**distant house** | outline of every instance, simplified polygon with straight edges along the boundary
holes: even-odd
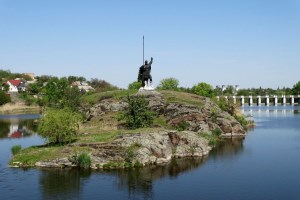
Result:
[[[35,74],[33,73],[23,73],[23,75],[25,75],[31,78],[33,82],[34,79],[35,81]]]
[[[9,86],[8,92],[15,92],[24,91],[26,90],[25,85],[25,83],[20,80],[8,80],[10,81],[5,81],[7,82],[3,83]]]
[[[78,87],[79,90],[83,92],[85,92],[94,91],[95,89],[93,87],[89,86],[87,82],[84,82],[76,81],[72,83],[71,86],[74,87]]]
[[[27,87],[29,85],[37,82],[37,79],[35,79],[35,74],[33,73],[23,73],[23,75],[25,75],[31,78],[33,80],[27,80],[25,84],[26,84]]]

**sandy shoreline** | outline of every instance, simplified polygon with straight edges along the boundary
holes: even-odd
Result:
[[[41,107],[34,105],[28,106],[23,103],[9,103],[2,106],[0,106],[0,114],[15,114],[32,113],[40,113],[41,109]]]

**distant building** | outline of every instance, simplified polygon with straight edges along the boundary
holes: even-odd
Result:
[[[217,91],[218,90],[221,90],[222,92],[222,93],[226,90],[230,90],[232,93],[232,95],[237,95],[237,93],[239,90],[239,85],[234,85],[236,86],[230,85],[223,85],[220,87],[221,86],[216,86]]]
[[[24,91],[26,90],[25,83],[20,80],[9,80],[4,83],[5,84],[9,86],[8,92],[17,92]]]
[[[222,92],[224,92],[227,88],[227,86],[223,85],[222,86]]]
[[[78,87],[78,88],[81,92],[85,92],[94,91],[95,89],[93,87],[89,86],[87,82],[84,82],[76,81],[72,83],[71,86],[74,87]]]
[[[35,74],[33,73],[24,73],[22,74],[28,76],[33,80],[35,80]]]

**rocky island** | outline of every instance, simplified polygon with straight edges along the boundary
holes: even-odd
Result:
[[[93,101],[87,100],[82,106],[82,111],[86,116],[86,120],[80,128],[80,133],[74,142],[61,146],[51,146],[47,145],[31,147],[23,150],[14,156],[10,163],[11,167],[57,167],[61,168],[78,166],[77,160],[79,154],[85,152],[90,158],[89,168],[98,169],[133,167],[139,167],[147,165],[158,165],[167,163],[173,158],[196,157],[202,157],[207,156],[212,148],[216,145],[216,141],[220,138],[229,137],[245,137],[245,129],[235,117],[224,111],[211,99],[193,94],[171,91],[143,91],[131,93],[131,95],[142,96],[149,101],[148,109],[154,113],[154,122],[151,127],[132,130],[126,129],[123,122],[117,119],[117,114],[127,109],[128,105],[124,99],[123,91],[108,93],[94,94]]]

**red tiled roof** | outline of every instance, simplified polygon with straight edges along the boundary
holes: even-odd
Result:
[[[17,86],[22,82],[19,80],[10,80],[6,82],[10,82],[12,85]]]

